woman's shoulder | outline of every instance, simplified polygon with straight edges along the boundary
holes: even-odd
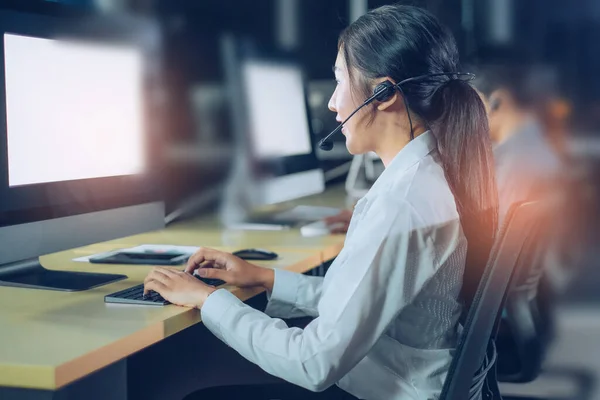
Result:
[[[374,192],[369,192],[366,197],[366,206],[378,204],[378,209],[392,211],[399,207],[405,208],[413,214],[424,223],[441,223],[459,218],[454,197],[446,179],[443,170],[433,155],[426,157],[416,164],[408,171]]]

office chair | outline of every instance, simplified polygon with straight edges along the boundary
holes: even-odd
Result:
[[[524,244],[507,296],[496,340],[498,356],[497,371],[498,381],[508,383],[528,383],[533,381],[543,372],[549,375],[569,376],[577,381],[580,399],[587,398],[591,390],[593,378],[584,371],[560,369],[542,371],[542,365],[555,333],[555,304],[559,294],[547,275],[547,254],[552,251],[561,251],[556,246],[556,219],[552,217],[565,205],[560,198],[554,197],[543,202],[545,206],[539,215],[540,219]]]
[[[547,284],[541,286],[544,269],[544,255],[548,246],[542,241],[543,233],[540,227],[545,224],[538,224],[536,231],[525,243],[515,271],[514,276],[506,301],[503,316],[501,320],[497,338],[498,362],[497,374],[499,382],[525,383],[533,381],[539,374],[548,346],[552,339],[554,330],[553,309],[554,296]]]
[[[477,286],[477,290],[468,310],[460,339],[441,393],[440,400],[474,400],[482,398],[486,400],[501,400],[496,377],[496,358],[495,337],[509,285],[525,244],[536,228],[543,210],[542,202],[527,202],[513,205],[507,214],[503,225],[499,231],[482,276]]]

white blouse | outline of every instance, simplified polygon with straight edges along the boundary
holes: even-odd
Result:
[[[461,228],[455,202],[441,167],[434,135],[426,131],[402,149],[363,198],[356,205],[343,250],[332,264],[324,278],[308,276],[281,270],[275,271],[275,283],[265,314],[246,305],[225,289],[210,294],[201,311],[202,319],[208,329],[243,356],[269,373],[313,391],[321,391],[334,384],[361,399],[394,400],[431,399],[440,394],[458,338],[459,318],[462,308],[458,300],[465,263],[467,244]],[[303,329],[288,326],[279,318],[314,316],[314,320]]]

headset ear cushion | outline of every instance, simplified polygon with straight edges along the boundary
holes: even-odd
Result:
[[[394,84],[388,80],[386,80],[375,87],[374,91],[375,99],[379,101],[385,101],[392,97],[395,91]]]

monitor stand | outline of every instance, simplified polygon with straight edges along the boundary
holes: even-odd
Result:
[[[7,264],[0,266],[0,286],[18,287],[25,288],[49,290],[66,291],[80,291],[89,289],[127,278],[127,275],[69,271],[49,270],[43,267],[37,258],[28,260]]]

